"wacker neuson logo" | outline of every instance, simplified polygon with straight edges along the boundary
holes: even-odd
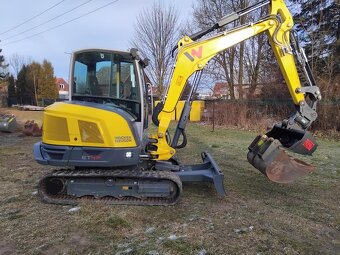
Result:
[[[132,140],[131,136],[116,136],[115,138],[115,142],[118,143],[127,142],[131,142]]]
[[[185,52],[184,54],[192,63],[195,60],[195,56],[196,57],[200,59],[202,56],[202,50],[203,48],[204,47],[200,46],[196,49],[192,49],[191,51],[191,55],[189,52]]]

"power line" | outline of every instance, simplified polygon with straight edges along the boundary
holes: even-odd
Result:
[[[59,2],[45,10],[40,13],[17,25],[1,33],[0,34],[1,35],[2,35],[17,28],[30,21],[40,16],[53,8],[57,6],[66,0],[63,0]]]
[[[5,46],[19,42],[39,35],[52,30],[76,20],[93,13],[97,11],[115,3],[119,1],[120,0],[115,0],[106,4],[91,11],[81,15],[77,17],[60,24],[50,28],[42,31],[38,33],[31,35],[21,39],[17,40],[4,44],[2,45]]]
[[[54,17],[50,19],[35,26],[23,31],[6,38],[2,39],[2,41],[4,41],[18,36],[32,30],[36,28],[47,24],[48,23],[69,13],[76,9],[77,9],[90,2],[94,0],[88,0],[88,1],[81,4],[69,10]]]

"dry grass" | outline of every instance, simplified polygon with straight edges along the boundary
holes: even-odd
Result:
[[[234,127],[255,130],[266,130],[267,127],[271,127],[273,124],[278,123],[287,118],[295,112],[294,106],[288,100],[262,100],[264,101],[258,100],[232,101],[233,100],[208,101],[206,103],[206,110],[209,116],[205,121],[211,124],[213,123],[213,109],[214,111],[214,121],[215,125]],[[329,100],[325,101],[321,101],[318,105],[318,118],[312,125],[312,129],[317,131],[323,135],[329,136],[331,137],[335,135],[339,139],[340,123],[340,117],[338,113],[340,110],[340,104],[335,100]]]
[[[189,146],[178,153],[180,159],[185,163],[199,162],[199,152],[207,149],[219,164],[225,175],[225,185],[228,191],[228,196],[224,198],[217,197],[212,185],[203,183],[184,186],[183,198],[177,205],[168,207],[118,206],[108,206],[87,202],[81,203],[79,212],[69,213],[70,206],[59,206],[42,203],[36,196],[36,186],[39,179],[50,168],[35,164],[32,153],[32,144],[40,139],[29,137],[18,138],[16,134],[0,134],[0,254],[172,254],[338,254],[340,247],[339,183],[340,143],[320,138],[320,146],[314,157],[308,160],[318,168],[315,172],[294,184],[282,185],[271,183],[249,165],[246,160],[246,149],[256,134],[250,132],[220,128],[211,133],[211,126],[193,125],[188,126]]]

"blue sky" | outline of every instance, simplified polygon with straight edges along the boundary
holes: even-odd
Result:
[[[84,48],[104,48],[122,50],[127,50],[134,31],[134,24],[138,15],[143,9],[152,7],[154,0],[120,0],[100,10],[50,31],[28,39],[24,38],[59,25],[112,2],[114,0],[65,0],[55,7],[38,17],[12,30],[5,33],[4,32],[24,22],[52,6],[60,2],[62,0],[36,0],[28,1],[20,0],[16,1],[10,0],[1,0],[0,47],[5,58],[10,58],[13,54],[17,54],[35,61],[41,62],[46,59],[52,62],[56,76],[68,79],[69,62],[70,52]],[[178,11],[183,22],[192,15],[192,4],[195,0],[160,0],[164,5],[172,4]],[[70,12],[65,15],[25,33],[22,32],[40,24],[50,19],[70,10],[84,3],[81,7]],[[23,34],[7,39],[19,33]],[[14,42],[23,39],[22,41]]]

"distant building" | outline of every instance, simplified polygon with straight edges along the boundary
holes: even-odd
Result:
[[[205,100],[214,99],[212,92],[208,92],[204,91],[206,92],[200,92],[198,93],[197,98],[201,100]]]
[[[56,78],[56,84],[58,91],[59,95],[59,99],[65,100],[69,99],[69,84],[62,78]]]
[[[213,88],[213,97],[216,98],[231,99],[231,97],[228,85],[224,82],[216,82]],[[249,94],[250,84],[242,84],[242,89],[243,99],[249,98]],[[265,84],[257,84],[257,85],[254,92],[254,97],[259,97],[261,94],[262,89]],[[235,99],[240,99],[240,85],[236,84],[235,84],[233,88],[234,90]]]
[[[221,82],[216,82],[213,88],[213,97],[216,98],[228,98],[230,94],[228,88],[227,83]]]

